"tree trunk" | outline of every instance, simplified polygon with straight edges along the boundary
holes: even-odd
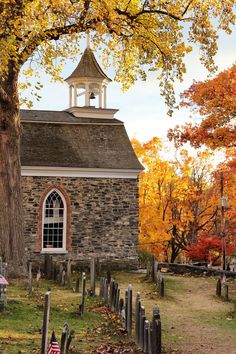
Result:
[[[9,275],[19,276],[23,269],[24,254],[23,225],[23,210],[22,205],[21,182],[20,149],[20,131],[19,108],[17,89],[17,77],[15,80],[16,73],[2,83],[0,88],[5,95],[1,95],[0,104],[0,254],[8,265]]]

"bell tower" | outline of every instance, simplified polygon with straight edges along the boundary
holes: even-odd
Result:
[[[90,47],[89,41],[89,37],[87,35],[87,46],[83,54],[79,63],[75,69],[69,77],[65,80],[69,86],[69,107],[68,111],[72,113],[76,116],[82,117],[81,113],[87,111],[87,112],[92,112],[93,117],[95,115],[100,117],[103,110],[103,118],[109,118],[108,113],[112,111],[114,116],[114,114],[117,110],[107,109],[107,87],[108,83],[112,81],[103,71],[99,65]]]

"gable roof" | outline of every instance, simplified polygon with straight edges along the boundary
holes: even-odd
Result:
[[[103,71],[99,65],[91,49],[90,48],[86,48],[83,54],[79,63],[75,69],[72,73],[65,81],[69,79],[76,78],[80,78],[85,77],[99,79],[107,79],[108,81],[112,81]]]
[[[77,118],[66,111],[51,111],[21,110],[22,133],[21,144],[21,162],[22,166],[38,166],[61,167],[90,168],[123,169],[129,169],[142,170],[143,168],[136,156],[128,137],[123,123],[119,120],[113,119]]]

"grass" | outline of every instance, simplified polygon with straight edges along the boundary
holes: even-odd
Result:
[[[216,278],[164,275],[165,283],[165,297],[160,299],[155,285],[141,274],[119,272],[112,275],[118,282],[121,289],[121,298],[130,282],[133,286],[134,300],[137,290],[141,295],[142,303],[145,307],[147,317],[151,319],[153,306],[160,307],[163,331],[163,344],[166,351],[177,350],[187,353],[202,354],[212,353],[217,354],[235,353],[236,331],[236,314],[232,312],[234,303],[236,299],[236,281],[229,281],[229,292],[231,301],[227,303],[215,297]],[[75,329],[75,338],[73,342],[73,353],[83,354],[92,352],[94,348],[107,343],[116,343],[121,341],[126,348],[130,342],[120,327],[119,323],[107,311],[97,297],[86,297],[85,312],[83,319],[78,317],[78,309],[81,299],[81,294],[76,293],[69,289],[61,287],[50,281],[41,280],[40,288],[35,290],[32,296],[27,296],[26,284],[23,280],[11,281],[8,291],[8,303],[7,310],[0,314],[0,351],[4,350],[4,354],[29,353],[40,353],[41,337],[40,331],[43,319],[44,295],[48,288],[51,287],[51,307],[49,333],[54,329],[59,342],[63,324],[68,321],[71,329]]]

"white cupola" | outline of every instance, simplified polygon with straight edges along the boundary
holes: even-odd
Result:
[[[94,115],[99,118],[113,118],[114,114],[118,110],[107,109],[107,84],[113,80],[108,78],[99,65],[89,45],[89,41],[87,38],[87,47],[84,52],[78,65],[69,77],[65,80],[69,86],[69,108],[68,110],[76,116],[94,116]],[[85,115],[81,112],[87,112]],[[90,115],[89,112],[93,112]]]

